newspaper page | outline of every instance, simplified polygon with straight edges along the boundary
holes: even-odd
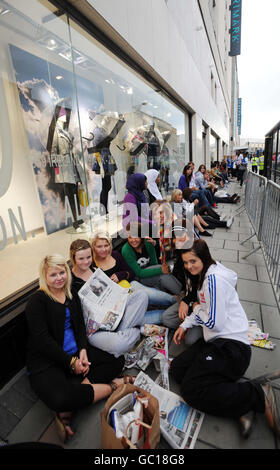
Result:
[[[129,290],[120,286],[114,282],[113,282],[99,267],[79,291],[79,295],[81,302],[86,329],[86,332],[88,337],[93,334],[99,329],[110,331],[116,330],[123,316],[127,300],[129,294]]]
[[[160,412],[160,429],[163,436],[173,449],[193,449],[201,427],[205,414],[192,408],[178,395],[157,385],[151,378],[141,371],[136,378],[135,385],[136,385],[146,390],[158,399]]]

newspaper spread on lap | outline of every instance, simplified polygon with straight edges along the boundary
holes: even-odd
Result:
[[[113,282],[99,267],[79,291],[79,295],[81,302],[86,329],[86,332],[88,337],[95,333],[98,329],[109,331],[114,331],[118,326],[123,316],[127,300],[129,294],[129,290],[120,286],[114,282]]]
[[[142,370],[137,376],[135,383],[138,386],[146,390],[157,398],[159,403],[160,417],[160,429],[163,436],[173,449],[193,449],[201,427],[204,417],[204,413],[190,407],[180,396],[175,393],[165,389],[158,385],[147,375]]]

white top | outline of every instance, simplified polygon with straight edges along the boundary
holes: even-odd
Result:
[[[163,199],[158,187],[155,181],[157,178],[159,174],[160,173],[156,170],[154,169],[150,169],[144,173],[147,178],[148,186],[148,188],[150,192],[156,199],[157,200],[161,200]]]
[[[204,340],[207,342],[219,338],[223,338],[236,340],[249,345],[248,334],[248,320],[245,312],[241,304],[236,290],[237,274],[221,264],[218,261],[216,265],[211,265],[207,271],[205,277],[201,290],[198,291],[198,300],[199,304],[193,310],[192,314],[186,318],[180,326],[185,330],[194,326],[201,326],[203,329]]]

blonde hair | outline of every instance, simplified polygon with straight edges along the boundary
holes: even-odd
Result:
[[[71,286],[72,277],[70,269],[65,258],[59,254],[50,255],[45,257],[41,262],[39,268],[39,290],[44,291],[48,296],[54,300],[58,300],[56,298],[50,290],[46,280],[47,270],[50,268],[59,268],[63,267],[67,274],[67,279],[66,283],[64,287],[65,295],[70,299],[72,299]]]
[[[171,202],[175,202],[175,200],[178,195],[182,194],[182,191],[179,189],[174,189],[171,195]]]
[[[113,248],[112,244],[112,240],[108,232],[103,231],[105,232],[98,232],[91,238],[90,242],[93,254],[93,258],[96,265],[97,267],[97,263],[95,257],[95,253],[94,248],[97,241],[98,240],[105,240],[109,243],[110,247],[110,249],[111,253]]]
[[[76,239],[78,240],[73,241],[70,246],[70,252],[69,254],[72,267],[76,264],[75,257],[76,253],[79,251],[84,250],[89,248],[91,251],[92,253],[92,249],[91,245],[88,240],[80,239]]]

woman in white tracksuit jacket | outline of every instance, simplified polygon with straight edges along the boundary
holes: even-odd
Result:
[[[198,302],[194,303],[192,312],[189,317],[187,307],[185,319],[174,335],[174,341],[177,345],[190,327],[199,326],[203,329],[203,336],[172,361],[170,372],[181,386],[181,395],[188,404],[199,410],[216,416],[231,417],[239,420],[243,436],[247,438],[250,433],[255,412],[265,413],[269,423],[274,432],[280,435],[280,430],[278,414],[274,402],[274,395],[270,385],[263,385],[250,381],[236,382],[243,376],[249,365],[251,356],[251,350],[248,338],[248,321],[245,313],[240,303],[236,289],[237,275],[232,271],[212,259],[206,242],[200,239],[195,241],[192,248],[187,250],[182,250],[182,257],[186,273],[190,273],[196,285]]]

